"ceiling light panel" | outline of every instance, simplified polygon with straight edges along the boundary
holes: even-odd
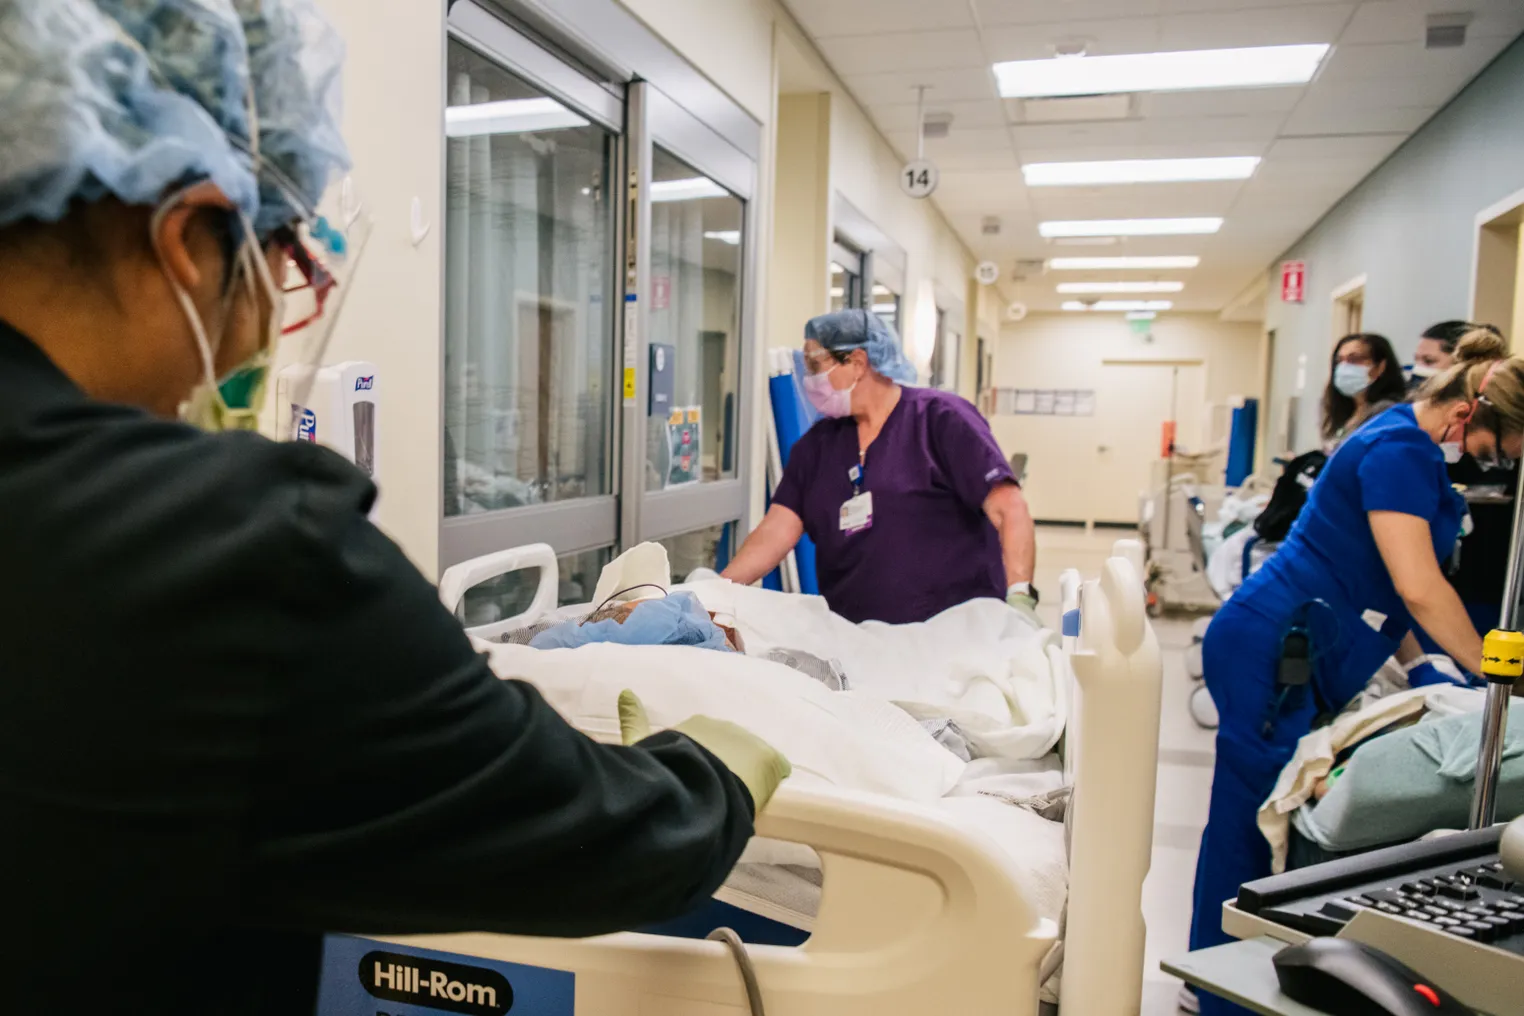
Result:
[[[706,177],[653,182],[650,186],[651,200],[655,202],[676,202],[725,196],[729,192]]]
[[[704,233],[704,238],[719,241],[732,246],[738,246],[741,238],[741,234],[739,230],[723,230],[719,231],[709,231]]]
[[[1261,161],[1258,157],[1239,157],[1133,160],[1026,164],[1022,168],[1026,184],[1031,187],[1058,186],[1081,186],[1173,182],[1189,182],[1248,179]]]
[[[446,137],[454,138],[538,132],[589,126],[589,121],[549,98],[533,98],[446,107]]]
[[[1075,312],[1091,311],[1102,312],[1124,312],[1169,311],[1173,306],[1173,302],[1165,300],[1103,300],[1094,302],[1066,301],[1061,306],[1061,310]]]
[[[1049,259],[1046,264],[1050,270],[1094,270],[1101,271],[1124,270],[1168,270],[1191,269],[1199,265],[1200,257],[1193,256],[1129,256],[1107,257],[1060,257]]]
[[[1177,281],[1115,281],[1111,282],[1078,282],[1057,284],[1056,291],[1061,294],[1116,294],[1174,293],[1184,290],[1184,283]]]
[[[1215,234],[1221,227],[1223,219],[1215,217],[1192,218],[1160,218],[1051,221],[1039,223],[1039,234],[1045,238],[1183,235]]]
[[[1022,98],[1297,85],[1310,81],[1330,47],[1326,44],[1279,46],[1013,61],[993,65],[1002,97]]]

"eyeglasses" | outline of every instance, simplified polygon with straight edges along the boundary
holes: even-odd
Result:
[[[843,361],[839,360],[831,353],[827,351],[822,351],[815,353],[806,353],[804,357],[806,373],[813,376],[827,373],[836,367],[841,365]]]
[[[297,284],[283,287],[283,294],[289,299],[295,294],[310,292],[310,307],[304,307],[299,317],[282,328],[282,335],[288,335],[306,328],[323,315],[324,306],[337,284],[333,276],[302,242],[291,228],[283,227],[272,233],[272,240],[296,269],[302,279]]]

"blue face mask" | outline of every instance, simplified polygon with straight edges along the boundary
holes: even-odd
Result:
[[[1333,383],[1336,390],[1348,397],[1352,398],[1368,389],[1372,382],[1369,368],[1358,364],[1346,363],[1338,363],[1334,370]]]

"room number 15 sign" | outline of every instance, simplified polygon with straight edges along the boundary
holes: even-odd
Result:
[[[932,195],[937,188],[939,181],[939,169],[929,160],[921,159],[910,162],[902,169],[899,180],[902,191],[911,198],[923,199]]]

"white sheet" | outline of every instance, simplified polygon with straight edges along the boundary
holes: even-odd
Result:
[[[1054,750],[1068,718],[1068,671],[1057,635],[1037,628],[1020,612],[995,599],[977,600],[952,608],[924,623],[904,625],[854,624],[830,612],[823,598],[774,592],[719,580],[679,587],[694,592],[708,609],[741,632],[748,654],[761,654],[772,648],[794,649],[840,661],[853,690],[896,703],[917,718],[949,717],[957,721],[982,755],[1035,760]]]

